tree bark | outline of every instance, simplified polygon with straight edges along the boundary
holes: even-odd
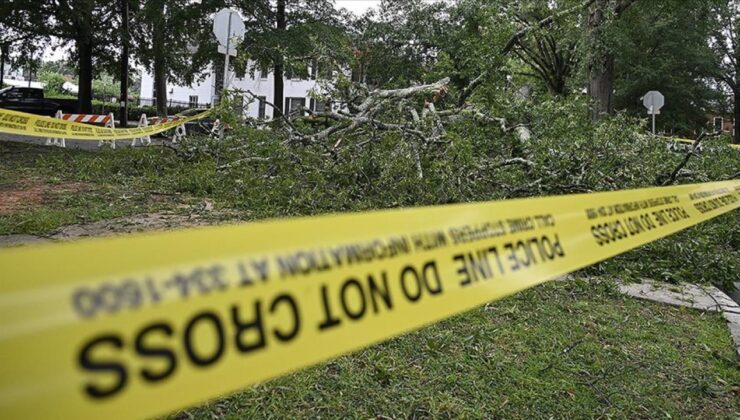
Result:
[[[274,94],[273,103],[276,107],[273,107],[273,120],[276,120],[281,117],[283,108],[284,100],[284,57],[276,55],[274,65]],[[276,17],[276,28],[278,32],[285,31],[287,27],[285,13],[285,0],[277,0]]]
[[[735,90],[734,95],[734,127],[733,125],[734,130],[733,143],[736,144],[740,144],[740,127],[737,125],[740,124],[740,85],[738,85],[738,89]]]
[[[152,38],[153,43],[154,69],[154,85],[156,100],[157,115],[163,117],[167,115],[167,73],[165,59],[164,25],[165,1],[161,2],[160,17],[159,21],[155,22],[153,26],[153,34]]]
[[[4,77],[5,63],[7,52],[7,48],[5,44],[1,45],[0,46],[0,88],[3,86],[4,82]]]
[[[588,64],[588,82],[587,91],[592,101],[591,106],[591,118],[595,121],[599,120],[605,116],[613,113],[614,56],[609,50],[601,54],[595,51]],[[594,43],[600,44],[601,31],[605,20],[605,16],[606,8],[609,7],[607,0],[597,0],[590,6],[587,24],[587,29],[591,38]],[[599,45],[594,49],[598,50],[603,45]]]
[[[599,120],[605,116],[613,114],[614,110],[614,56],[610,53],[606,53],[598,63],[593,63],[589,65],[589,77],[588,92],[592,100],[591,118],[595,121]]]
[[[121,56],[120,83],[120,112],[119,117],[120,125],[125,128],[128,124],[128,89],[129,55],[129,19],[128,0],[121,0],[122,33],[121,34],[122,45]]]
[[[76,45],[78,56],[78,112],[88,114],[92,113],[92,94],[93,66],[92,61],[94,36],[92,26],[92,16],[93,2],[82,2],[75,17],[76,33]]]
[[[79,74],[78,81],[79,88],[78,93],[78,112],[86,114],[92,113],[92,81],[93,77],[92,58],[92,42],[90,34],[85,34],[83,30],[76,42],[79,60],[78,65]]]
[[[596,45],[594,53],[588,64],[588,77],[589,81],[587,89],[592,100],[591,117],[595,121],[614,113],[614,63],[615,59],[614,54],[603,42],[604,35],[603,30],[607,20],[607,12],[613,12],[613,19],[619,19],[624,12],[638,0],[595,0],[590,4],[587,22],[587,30],[591,39]],[[604,53],[597,53],[603,48]]]

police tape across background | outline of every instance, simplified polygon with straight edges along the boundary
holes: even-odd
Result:
[[[145,127],[116,129],[107,127],[100,127],[78,122],[31,114],[0,108],[0,133],[6,133],[51,138],[60,138],[78,140],[88,140],[93,141],[131,139],[149,136],[164,132],[189,122],[203,118],[210,114],[211,109],[198,114]]]

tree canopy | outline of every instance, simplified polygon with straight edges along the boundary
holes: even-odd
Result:
[[[0,5],[0,65],[34,63],[48,46],[66,46],[80,86],[79,99],[81,111],[90,111],[94,79],[107,72],[121,81],[139,65],[153,74],[160,113],[166,112],[167,83],[192,84],[213,68],[221,66],[209,23],[214,13],[222,7],[232,7],[244,17],[247,30],[233,66],[239,74],[269,71],[275,75],[274,118],[281,115],[284,77],[323,78],[337,87],[355,85],[348,91],[400,88],[450,80],[436,107],[462,106],[472,101],[492,112],[523,95],[567,98],[587,94],[591,119],[598,120],[623,111],[640,117],[646,113],[639,100],[647,90],[661,90],[668,100],[657,125],[661,131],[692,133],[703,127],[709,114],[740,114],[740,91],[737,38],[740,10],[738,0],[522,0],[469,0],[447,1],[381,0],[376,8],[359,16],[338,9],[332,0],[204,0],[200,1],[122,0],[115,2],[72,0],[40,3],[28,0],[10,0]]]

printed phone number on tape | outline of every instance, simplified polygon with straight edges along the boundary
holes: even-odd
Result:
[[[126,276],[122,279],[77,287],[73,292],[70,300],[74,311],[81,319],[128,310],[134,310],[146,305],[156,305],[171,299],[186,299],[190,297],[225,291],[233,287],[246,287],[266,283],[271,279],[287,279],[317,274],[338,268],[378,262],[451,245],[455,245],[554,227],[556,219],[550,214],[538,214],[528,217],[512,218],[470,226],[465,225],[442,230],[429,231],[418,234],[396,236],[340,245],[335,247],[300,250],[280,255],[245,258],[227,263],[217,262],[167,274],[155,275]],[[546,246],[533,237],[529,246],[536,246],[542,255]],[[530,251],[523,251],[528,257],[522,262],[525,267],[529,264]],[[517,247],[524,250],[523,244]],[[548,252],[551,247],[548,241]]]

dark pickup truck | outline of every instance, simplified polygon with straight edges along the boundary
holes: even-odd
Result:
[[[44,98],[43,90],[38,88],[20,87],[8,87],[0,90],[0,108],[41,115],[54,116],[59,109],[64,113],[75,113],[77,108],[76,100],[68,99],[56,99],[52,100]]]

